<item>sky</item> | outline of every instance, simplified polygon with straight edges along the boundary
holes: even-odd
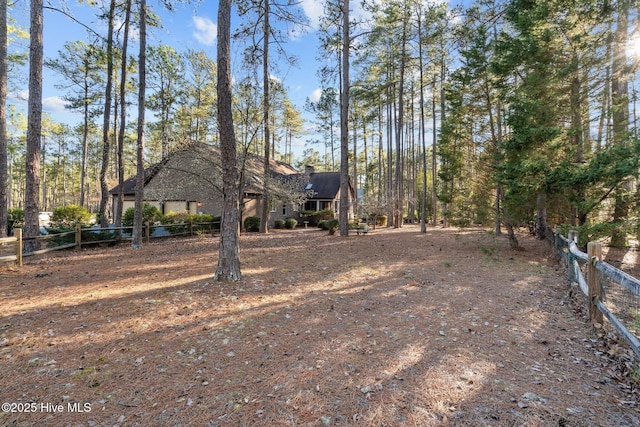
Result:
[[[148,0],[148,6],[161,17],[163,28],[154,28],[147,36],[147,44],[164,44],[172,46],[178,50],[194,49],[204,51],[212,59],[216,59],[217,0],[204,0],[195,5],[177,5],[172,13],[161,8],[158,1]],[[317,31],[319,18],[322,13],[324,0],[302,0],[301,6],[310,23],[307,33],[297,34],[284,46],[287,52],[296,56],[299,63],[295,66],[280,64],[273,76],[283,83],[293,104],[304,114],[304,104],[307,99],[317,100],[320,93],[320,84],[317,72],[319,68]],[[80,40],[89,41],[86,30],[82,26],[57,11],[45,10],[44,17],[44,51],[45,59],[55,59],[63,48],[65,42]],[[60,76],[45,67],[43,71],[43,110],[56,121],[75,125],[81,122],[80,114],[65,110],[63,97],[64,92],[54,86],[61,81]],[[105,34],[105,24],[93,16],[97,9],[86,6],[79,6],[76,0],[68,0],[70,11],[76,19],[101,34]],[[17,19],[24,29],[28,31],[28,2],[23,0],[10,8],[9,14]],[[23,88],[10,94],[9,102],[26,110],[27,89],[26,85],[27,79],[25,75]],[[309,136],[303,136],[295,143],[294,154],[300,155]],[[235,70],[240,65],[241,53],[237,48],[232,59],[232,66]],[[232,9],[232,27],[238,25],[237,8]],[[130,47],[130,52],[137,51],[137,47]]]

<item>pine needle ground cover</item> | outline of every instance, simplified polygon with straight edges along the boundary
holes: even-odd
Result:
[[[366,235],[343,238],[315,229],[279,230],[266,235],[251,233],[241,236],[242,281],[235,283],[213,282],[218,239],[204,236],[151,242],[135,252],[126,246],[54,253],[28,262],[24,268],[0,267],[0,401],[7,404],[0,413],[0,424],[15,426],[321,426],[344,425],[381,426],[630,426],[640,424],[634,369],[629,352],[606,329],[594,330],[584,316],[583,299],[570,292],[565,274],[544,243],[520,236],[525,251],[510,252],[506,239],[479,229],[433,229],[421,235],[417,226],[375,230]]]

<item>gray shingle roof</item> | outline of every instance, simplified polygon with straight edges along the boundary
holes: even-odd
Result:
[[[311,173],[309,177],[309,183],[312,184],[310,190],[314,191],[314,195],[310,198],[311,200],[318,199],[334,199],[337,195],[340,189],[340,172],[318,172],[316,173]]]

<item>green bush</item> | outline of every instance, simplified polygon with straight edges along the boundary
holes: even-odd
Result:
[[[250,232],[255,232],[259,231],[260,227],[260,217],[254,216],[248,216],[250,217],[245,218],[244,223],[243,223],[245,231]]]
[[[274,228],[279,229],[283,229],[285,226],[285,221],[281,219],[279,219],[274,221]]]
[[[209,214],[193,214],[188,218],[194,223],[203,223],[212,222],[213,220],[213,216]]]
[[[582,251],[586,252],[588,242],[601,240],[609,237],[613,234],[615,230],[619,230],[622,224],[611,222],[605,222],[607,223],[586,224],[582,226],[574,226],[567,224],[558,225],[559,233],[567,239],[569,230],[574,230],[578,232],[578,246]]]
[[[312,226],[320,225],[318,224],[322,221],[334,218],[334,211],[330,209],[326,209],[320,211],[308,210],[304,210],[300,211],[300,215],[304,217],[309,220],[309,224]]]
[[[285,227],[288,229],[294,229],[297,225],[298,221],[294,218],[287,218],[285,221]]]
[[[160,219],[160,223],[164,225],[169,224],[180,224],[189,222],[190,214],[186,211],[184,212],[170,212],[166,214]]]
[[[200,234],[210,232],[212,227],[211,223],[213,220],[213,215],[205,214],[190,214],[188,220],[191,221],[192,226],[191,227],[191,232],[194,234]]]
[[[52,213],[51,220],[52,228],[61,229],[72,229],[78,224],[82,226],[89,225],[91,214],[86,208],[76,205],[67,205],[67,206],[55,208]]]
[[[143,224],[148,221],[152,224],[162,219],[162,215],[159,209],[153,205],[144,202],[143,207]],[[128,227],[133,226],[135,211],[134,207],[130,207],[123,213],[122,220],[122,225]]]
[[[164,215],[159,221],[170,234],[183,234],[187,232],[188,228],[189,227],[185,224],[189,222],[190,214],[186,211],[182,212],[170,212]]]
[[[324,230],[328,230],[327,220],[322,220],[318,222],[317,226],[322,229]]]
[[[326,221],[326,226],[329,231],[330,234],[333,234],[335,232],[339,225],[339,220],[337,219],[330,219]]]
[[[7,211],[8,215],[7,232],[10,236],[14,227],[16,228],[24,226],[24,210],[20,208],[12,208]]]
[[[192,214],[189,219],[192,223],[192,232],[195,234],[200,234],[206,232],[211,231],[212,228],[213,216],[209,214]]]

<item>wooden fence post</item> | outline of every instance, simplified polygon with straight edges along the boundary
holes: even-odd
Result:
[[[75,229],[75,244],[76,244],[75,248],[76,250],[80,250],[81,248],[81,228],[80,224],[76,224]]]
[[[189,218],[189,227],[188,225],[189,231],[189,236],[193,236],[193,223],[191,218]]]
[[[22,228],[14,228],[14,234],[17,240],[16,243],[16,248],[15,252],[16,256],[16,264],[20,267],[24,266],[23,265],[23,254],[22,256],[23,248],[23,232]]]
[[[587,247],[588,261],[588,269],[587,273],[589,296],[589,309],[590,319],[593,324],[597,323],[601,325],[603,324],[603,314],[598,309],[596,305],[596,301],[601,301],[602,297],[602,291],[597,279],[595,264],[602,256],[601,244],[598,242],[589,242]]]
[[[145,230],[146,238],[146,242],[149,243],[150,239],[150,223],[151,222],[147,221],[145,223]]]

